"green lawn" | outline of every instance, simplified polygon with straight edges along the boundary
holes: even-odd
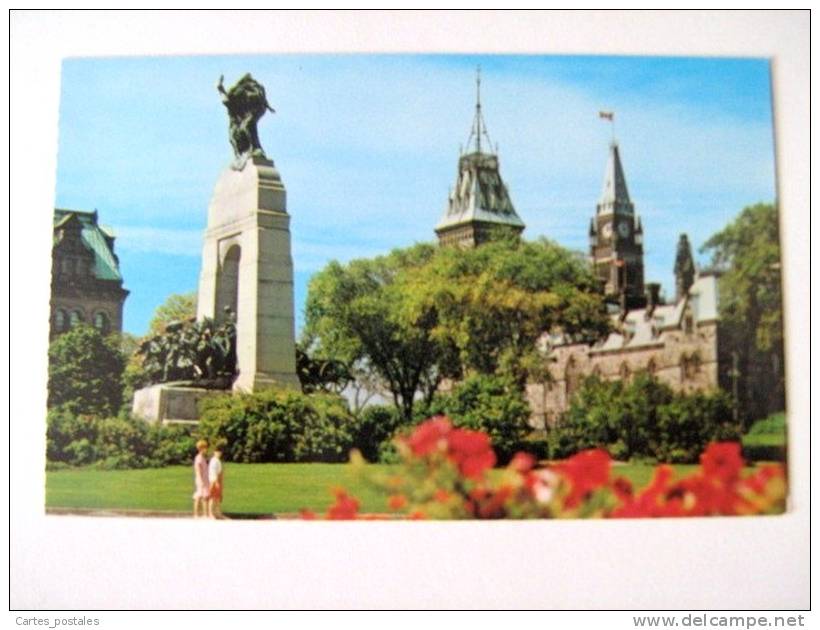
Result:
[[[297,512],[303,508],[323,512],[333,500],[332,489],[337,486],[344,487],[362,502],[362,512],[385,512],[384,501],[378,493],[358,480],[348,466],[337,464],[237,464],[225,463],[225,497],[222,510],[227,513],[263,514]],[[193,470],[185,465],[157,469],[127,470],[109,471],[90,469],[47,471],[46,507],[97,508],[150,510],[187,511],[192,508]]]
[[[785,461],[787,442],[787,432],[785,414],[781,412],[755,422],[747,433],[742,439],[744,458],[755,461],[770,460]]]
[[[225,498],[222,509],[227,513],[245,514],[295,513],[304,508],[323,513],[333,500],[332,489],[340,485],[362,502],[362,512],[387,512],[385,498],[355,475],[349,466],[341,464],[227,464],[225,468]],[[89,469],[47,471],[46,507],[187,511],[191,509],[193,486],[192,470],[185,465],[158,469],[108,471]],[[637,488],[645,485],[652,476],[653,466],[648,464],[618,464],[613,467],[613,475],[628,477]],[[687,474],[697,467],[693,465],[674,465],[679,475]],[[373,464],[373,468],[384,466]]]

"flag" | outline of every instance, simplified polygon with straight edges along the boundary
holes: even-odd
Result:
[[[614,112],[608,111],[610,112],[604,111],[599,111],[599,117],[606,120],[613,121],[614,119]]]

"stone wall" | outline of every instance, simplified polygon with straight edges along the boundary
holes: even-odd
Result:
[[[554,348],[552,355],[554,362],[551,367],[551,383],[530,383],[527,387],[527,397],[532,410],[531,425],[539,430],[559,423],[561,414],[568,409],[573,394],[588,376],[597,375],[606,380],[630,379],[637,372],[648,371],[676,391],[687,392],[715,389],[720,385],[719,377],[725,366],[721,366],[718,351],[718,327],[715,321],[695,323],[691,331],[675,328],[661,331],[652,342],[638,347],[604,350],[584,344],[565,345]]]

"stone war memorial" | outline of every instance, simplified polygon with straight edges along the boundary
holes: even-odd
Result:
[[[286,190],[273,161],[266,156],[258,137],[257,124],[266,111],[275,112],[267,100],[264,87],[246,73],[234,86],[226,90],[221,76],[217,87],[229,117],[229,133],[234,159],[217,181],[208,210],[207,228],[205,232],[197,304],[197,322],[212,321],[218,326],[233,325],[235,337],[230,340],[235,357],[223,378],[205,387],[185,381],[160,383],[136,391],[133,404],[133,414],[150,421],[196,422],[198,401],[213,391],[231,387],[235,391],[254,392],[271,386],[300,387],[296,372],[294,318],[293,269]],[[160,349],[153,354],[161,361],[177,363],[174,353]],[[199,373],[208,372],[207,365]]]

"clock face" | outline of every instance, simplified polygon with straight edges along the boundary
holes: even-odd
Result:
[[[625,238],[629,236],[630,232],[630,228],[627,222],[621,222],[618,226],[618,231],[621,237]]]
[[[604,238],[610,238],[612,234],[612,224],[611,222],[607,222],[602,226],[601,231],[602,234]]]

